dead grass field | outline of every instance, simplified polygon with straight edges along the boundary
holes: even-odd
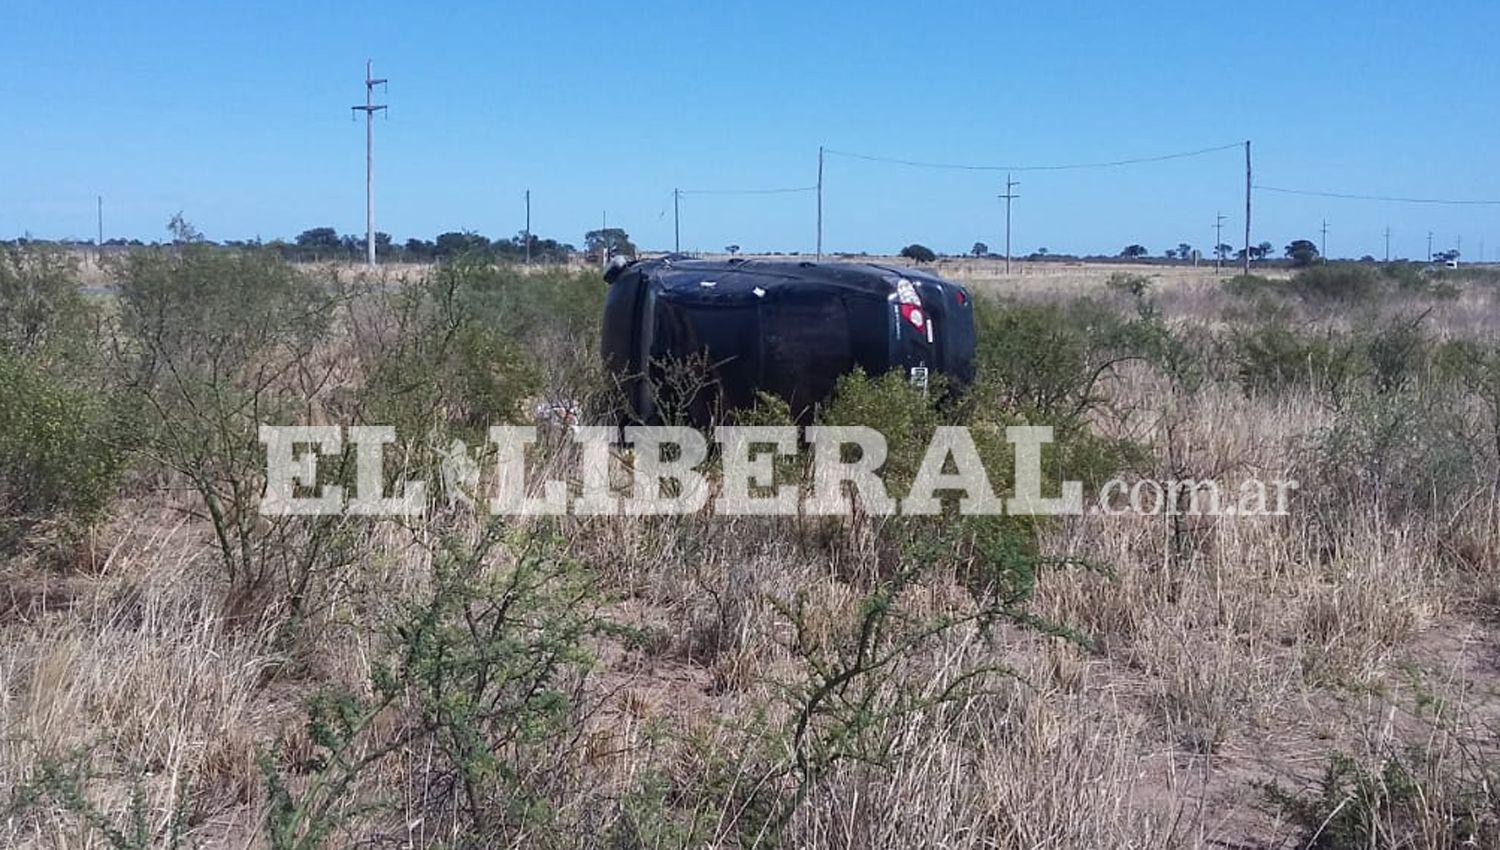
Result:
[[[1007,278],[992,261],[949,260],[936,268],[985,296],[1071,309],[1084,297],[1127,319],[1143,311],[1181,337],[1205,370],[1191,378],[1137,358],[1109,371],[1087,422],[1093,434],[1138,446],[1134,478],[1298,479],[1302,494],[1289,517],[1078,516],[1037,527],[1042,553],[1107,569],[1045,568],[1028,609],[1088,638],[1080,643],[1011,624],[990,635],[959,628],[904,658],[892,677],[927,695],[953,669],[999,662],[1014,671],[982,692],[874,721],[895,758],[844,761],[819,776],[779,837],[786,847],[1122,848],[1482,847],[1497,837],[1495,771],[1500,768],[1500,460],[1482,390],[1438,396],[1430,365],[1412,366],[1397,404],[1443,406],[1472,427],[1451,482],[1406,482],[1389,464],[1419,466],[1429,453],[1415,424],[1398,440],[1357,418],[1363,401],[1334,400],[1316,376],[1267,392],[1247,392],[1233,347],[1213,348],[1248,328],[1295,327],[1314,340],[1419,315],[1430,342],[1496,342],[1500,289],[1472,282],[1451,298],[1408,293],[1353,307],[1280,300],[1275,308],[1226,292],[1211,268],[1025,264]],[[66,848],[120,846],[101,825],[128,824],[132,787],[140,789],[148,844],[159,844],[177,812],[196,847],[269,847],[267,763],[303,793],[317,780],[305,701],[332,687],[368,697],[403,607],[432,588],[443,535],[471,543],[483,535],[477,519],[436,505],[428,521],[361,528],[356,556],[335,575],[321,576],[293,635],[272,597],[256,597],[257,617],[226,604],[226,585],[211,529],[170,473],[126,486],[67,568],[17,553],[0,570],[0,788],[20,788],[43,778],[46,759],[77,758],[80,802],[56,795],[0,818],[0,846]],[[506,779],[547,799],[547,829],[524,819],[487,833],[466,832],[462,800],[442,791],[433,742],[398,748],[352,780],[327,846],[445,846],[750,847],[771,833],[743,833],[744,813],[767,776],[760,763],[789,741],[783,695],[804,671],[789,641],[788,600],[807,599],[812,631],[832,641],[858,612],[889,553],[878,519],[819,524],[695,516],[563,521],[560,547],[599,584],[596,613],[623,629],[589,643],[596,663],[565,688],[571,701],[563,733],[506,750]],[[1368,843],[1332,844],[1271,789],[1312,801],[1339,754],[1390,783],[1334,785],[1318,817],[1373,810]],[[315,355],[340,364],[331,394],[380,343],[353,337],[356,328],[383,328],[379,303],[345,304],[334,335]],[[560,393],[593,354],[590,342],[550,337],[527,341],[543,353],[545,390]],[[972,605],[962,576],[947,566],[923,577],[908,603],[926,614]],[[379,713],[350,759],[396,736],[416,704],[405,694]],[[1149,295],[1135,299],[1107,285],[1120,272],[1150,277]],[[1336,435],[1357,432],[1346,465],[1334,464]],[[1422,490],[1452,485],[1451,499]]]

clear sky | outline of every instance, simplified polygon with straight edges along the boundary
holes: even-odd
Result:
[[[179,209],[212,239],[289,237],[312,226],[364,233],[364,131],[348,108],[363,99],[364,59],[389,80],[389,115],[376,120],[378,228],[401,239],[463,228],[505,237],[523,228],[522,191],[533,190],[533,231],[577,244],[605,215],[648,249],[672,247],[671,189],[804,187],[815,182],[817,146],[911,159],[962,163],[1045,164],[1150,156],[1253,139],[1257,183],[1373,195],[1500,199],[1499,2],[1206,4],[1100,3],[566,3],[36,3],[9,0],[0,30],[0,236],[93,237],[96,195],[104,195],[106,237],[163,238],[166,219]],[[1131,168],[1018,174],[1014,249],[1114,253],[1126,244],[1211,246],[1215,213],[1224,212],[1226,241],[1239,245],[1243,224],[1243,156],[1236,150]],[[998,173],[921,170],[829,156],[825,184],[825,249],[888,252],[916,240],[943,252],[1003,244]],[[1500,206],[1442,207],[1257,194],[1253,242],[1313,238],[1326,217],[1330,255],[1383,254],[1382,229],[1392,228],[1392,255],[1425,257],[1429,229],[1439,250],[1461,241],[1465,257],[1500,257]],[[682,202],[683,249],[812,250],[815,199],[804,193],[757,196],[686,195]]]

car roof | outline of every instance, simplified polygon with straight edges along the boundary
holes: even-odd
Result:
[[[751,293],[757,288],[767,293],[780,289],[831,288],[884,298],[891,292],[894,281],[903,277],[927,282],[948,283],[940,278],[917,270],[867,263],[823,262],[744,259],[702,260],[670,256],[636,263],[627,271],[637,273],[658,284],[664,292],[685,296],[690,294],[717,298]]]

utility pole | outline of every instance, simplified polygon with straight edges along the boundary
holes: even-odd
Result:
[[[680,253],[680,189],[674,188],[673,193],[674,223],[674,253]]]
[[[1005,246],[1006,274],[1009,275],[1011,271],[1011,213],[1012,201],[1020,196],[1012,191],[1020,183],[1011,179],[1011,175],[1008,171],[1005,187],[1007,191],[998,197],[1004,199],[1006,211],[1005,218]]]
[[[529,266],[531,263],[531,193],[528,188],[525,192],[525,262]]]
[[[97,232],[96,251],[97,259],[102,262],[104,249],[103,223],[102,216],[102,195],[96,196],[97,204]]]
[[[607,215],[607,209],[602,214],[601,237],[601,267],[607,269],[609,265],[609,261],[611,252],[608,234]]]
[[[1245,219],[1243,273],[1248,279],[1250,272],[1250,251],[1252,199],[1252,175],[1251,140],[1245,140],[1245,161],[1246,171],[1245,194]]]
[[[1384,231],[1384,238],[1385,246],[1384,261],[1388,263],[1390,262],[1390,238],[1391,232],[1389,226],[1387,226]]]
[[[1326,238],[1328,230],[1328,225],[1326,219],[1323,219],[1321,223],[1321,231],[1320,254],[1327,261]]]
[[[1462,236],[1460,234],[1456,236],[1455,251],[1457,253],[1461,256]]]
[[[820,145],[818,152],[817,189],[816,256],[817,261],[821,263],[823,238],[823,185],[824,163],[824,147]]]
[[[1216,213],[1215,232],[1216,234],[1214,247],[1216,275],[1221,274],[1222,262],[1224,254],[1222,236],[1222,226],[1226,217],[1221,213]]]
[[[1427,262],[1431,264],[1432,258],[1432,252],[1433,232],[1429,231],[1427,238]]]
[[[374,205],[373,194],[373,117],[375,113],[387,109],[386,105],[373,103],[373,90],[376,85],[385,85],[388,80],[373,78],[373,62],[368,60],[365,84],[367,93],[365,104],[351,107],[353,111],[362,111],[366,114],[367,132],[367,177],[366,184],[367,206],[367,264],[372,267],[376,265]]]

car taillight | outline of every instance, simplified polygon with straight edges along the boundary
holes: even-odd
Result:
[[[962,289],[955,289],[955,296],[957,303],[961,306],[965,305],[968,299],[965,293]]]
[[[923,309],[914,285],[908,279],[902,278],[897,281],[894,299],[897,304],[901,318],[920,334],[924,334],[928,343],[933,342],[933,333],[932,322]]]
[[[900,304],[900,313],[902,318],[919,331],[925,331],[926,318],[920,306],[918,305]]]

